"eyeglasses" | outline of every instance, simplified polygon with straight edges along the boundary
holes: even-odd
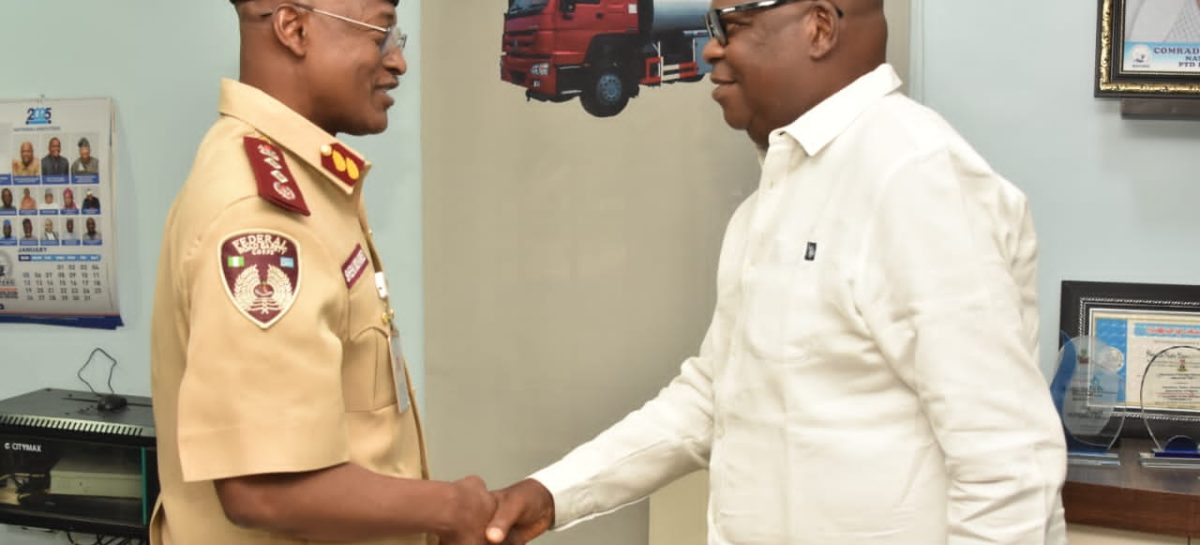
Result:
[[[279,7],[288,6],[336,19],[361,28],[383,33],[386,38],[379,44],[379,51],[381,55],[385,55],[394,50],[404,50],[408,36],[400,30],[398,26],[382,27],[302,4],[294,3],[287,3],[277,6],[276,11]],[[274,11],[262,15],[265,17],[273,15]]]
[[[728,39],[726,27],[722,17],[727,14],[771,9],[795,2],[812,1],[817,0],[758,0],[721,8],[713,9],[705,13],[705,20],[708,32],[711,38],[723,46],[728,45]],[[834,4],[833,5],[839,18],[843,18],[845,14],[841,8]]]

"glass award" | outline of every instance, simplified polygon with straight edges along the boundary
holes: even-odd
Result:
[[[1180,345],[1163,349],[1151,355],[1140,380],[1139,414],[1154,445],[1154,451],[1141,453],[1140,459],[1143,467],[1200,469],[1200,449],[1197,445],[1197,440],[1200,436],[1200,347]]]
[[[1059,353],[1058,366],[1051,383],[1051,394],[1062,423],[1067,445],[1069,463],[1079,465],[1120,465],[1119,458],[1113,448],[1120,435],[1124,422],[1124,412],[1116,409],[1121,401],[1122,370],[1125,366],[1125,359],[1122,352],[1091,336],[1081,336],[1065,342]]]

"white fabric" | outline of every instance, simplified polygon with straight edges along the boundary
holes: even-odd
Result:
[[[698,356],[684,362],[679,376],[652,401],[559,462],[533,475],[554,494],[557,528],[565,527],[640,499],[670,480],[706,466],[710,468],[709,539],[710,545],[804,545],[1065,544],[1060,492],[1065,475],[1065,447],[1045,382],[1037,366],[1036,244],[1025,196],[995,173],[939,116],[896,92],[900,83],[892,67],[884,64],[770,137],[759,189],[734,213],[719,258],[717,310]]]

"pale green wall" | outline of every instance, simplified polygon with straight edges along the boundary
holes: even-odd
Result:
[[[107,0],[101,3],[64,0],[0,0],[0,17],[5,23],[0,42],[3,53],[0,99],[113,96],[117,105],[118,151],[117,159],[120,298],[125,327],[115,332],[0,324],[0,399],[42,387],[82,389],[74,373],[94,346],[104,347],[121,361],[113,383],[121,393],[149,394],[150,311],[162,227],[170,203],[188,173],[197,143],[215,118],[219,78],[237,76],[238,37],[232,8],[226,0]],[[410,69],[395,97],[390,130],[384,135],[348,141],[376,164],[367,187],[368,207],[385,262],[416,385],[424,391],[423,353],[420,192],[419,85],[420,71],[419,0],[405,0],[399,9],[401,25],[410,33],[408,56]],[[0,543],[11,545],[66,543],[65,536],[44,536],[0,526]]]
[[[942,113],[996,168],[1024,190],[1030,197],[1041,245],[1039,279],[1042,332],[1042,366],[1048,371],[1056,355],[1061,280],[1200,284],[1200,216],[1195,209],[1200,200],[1200,183],[1194,163],[1200,141],[1200,123],[1192,121],[1133,121],[1120,118],[1119,101],[1095,99],[1093,95],[1097,1],[996,1],[923,0],[917,11],[924,39],[914,41],[919,84],[925,103]]]

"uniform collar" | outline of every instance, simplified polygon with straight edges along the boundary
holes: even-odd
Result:
[[[306,162],[316,171],[322,173],[327,180],[347,194],[351,194],[365,178],[371,166],[360,154],[273,97],[254,87],[234,80],[222,79],[219,109],[220,114],[239,119]],[[330,155],[334,150],[346,159],[338,163],[344,167],[346,161],[354,161],[362,166],[356,179],[350,180],[345,172],[339,172],[333,168]]]
[[[786,136],[793,138],[805,151],[809,156],[815,156],[842,134],[859,116],[878,100],[898,90],[902,83],[892,66],[885,63],[829,97],[803,115],[793,123],[774,132],[770,136],[771,144]]]

